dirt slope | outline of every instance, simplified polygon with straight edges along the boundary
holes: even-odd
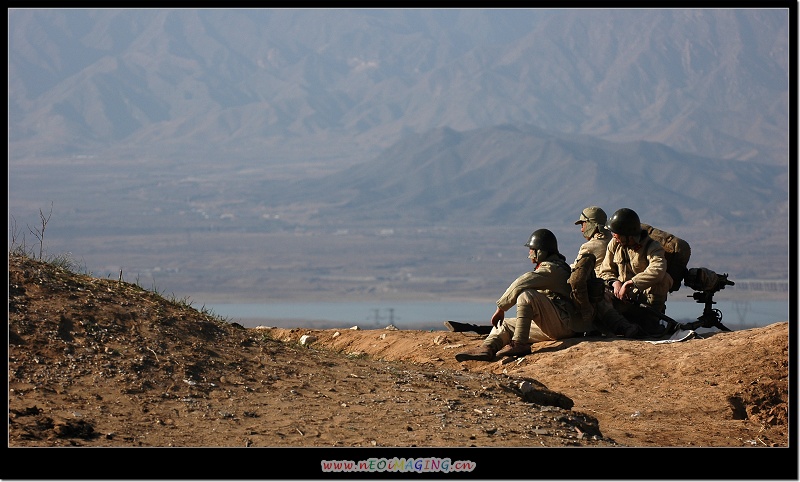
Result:
[[[706,334],[704,338],[663,345],[617,338],[582,338],[536,345],[534,353],[519,360],[456,362],[454,353],[480,343],[479,335],[439,331],[243,328],[128,283],[79,275],[22,257],[9,256],[9,447],[290,447],[367,448],[371,455],[383,448],[432,448],[541,447],[774,447],[760,454],[782,458],[791,438],[789,379],[789,324],[784,322],[757,329]],[[486,455],[472,450],[467,456],[473,461]],[[319,470],[319,457],[315,455],[310,474]],[[797,471],[796,461],[779,469]]]

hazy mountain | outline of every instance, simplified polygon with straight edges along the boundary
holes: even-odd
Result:
[[[459,131],[502,125],[537,125],[550,131],[588,135],[616,142],[647,141],[709,157],[781,164],[787,163],[789,95],[789,9],[762,9],[259,9],[12,9],[8,10],[9,156],[13,159],[83,155],[117,158],[201,159],[228,162],[246,160],[269,163],[319,159],[344,162],[367,161],[406,135],[444,127]]]
[[[662,225],[703,226],[743,222],[756,227],[788,215],[788,168],[781,166],[769,166],[749,162],[712,159],[679,152],[659,144],[645,142],[611,143],[595,139],[549,134],[539,129],[507,126],[459,132],[444,128],[405,138],[370,162],[315,180],[279,184],[263,190],[265,198],[274,205],[297,203],[312,200],[321,207],[317,218],[368,224],[390,220],[406,225],[445,224],[512,225],[524,214],[538,222],[557,224],[574,217],[587,205],[602,204],[610,213],[622,206],[634,207],[644,219],[653,219]]]
[[[520,270],[520,245],[534,227],[551,227],[570,257],[583,239],[572,222],[583,207],[596,203],[611,212],[623,205],[637,210],[644,221],[672,231],[692,242],[694,262],[731,273],[732,279],[788,277],[789,244],[790,132],[790,14],[789,8],[749,9],[8,9],[8,133],[10,238],[33,234],[41,211],[54,207],[46,244],[50,252],[71,251],[90,271],[150,279],[178,293],[232,299],[304,297],[307,291],[330,298],[448,294],[490,297]]]

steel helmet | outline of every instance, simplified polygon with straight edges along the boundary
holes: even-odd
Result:
[[[552,254],[558,253],[557,239],[551,231],[547,229],[540,229],[533,232],[525,246],[537,252],[537,259],[543,259]],[[541,253],[543,250],[546,254]]]
[[[579,219],[574,224],[576,225],[584,223],[583,234],[586,239],[591,239],[592,237],[598,230],[605,229],[605,225],[607,221],[607,216],[604,210],[597,206],[591,206],[586,208],[582,211]]]
[[[640,219],[637,213],[631,209],[627,208],[621,208],[613,214],[606,228],[610,230],[611,232],[621,236],[639,236],[641,232],[641,226]]]

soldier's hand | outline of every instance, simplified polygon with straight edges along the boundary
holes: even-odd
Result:
[[[623,290],[622,292],[623,285],[624,284],[619,281],[614,281],[612,287],[613,285],[614,296],[619,299],[624,299],[623,296]]]
[[[622,283],[620,288],[618,297],[621,299],[626,299],[633,300],[633,293],[635,286],[632,280],[629,280],[623,283]]]
[[[491,323],[493,327],[497,327],[502,324],[502,322],[504,318],[504,311],[498,308],[492,316],[491,319]]]

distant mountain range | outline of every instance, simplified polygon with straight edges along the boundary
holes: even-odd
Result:
[[[460,132],[445,128],[403,139],[370,162],[313,180],[273,183],[261,190],[264,199],[274,206],[306,202],[321,206],[316,219],[323,223],[325,219],[345,220],[351,224],[372,224],[389,220],[405,225],[436,224],[461,225],[513,225],[523,216],[541,223],[561,224],[589,205],[600,204],[611,213],[619,207],[632,207],[644,218],[666,226],[703,226],[741,223],[760,226],[788,216],[788,167],[714,159],[678,152],[663,145],[646,142],[611,143],[596,139],[550,134],[534,127],[505,126]]]
[[[462,131],[506,125],[532,125],[569,135],[586,135],[614,142],[653,142],[707,157],[785,166],[789,142],[789,8],[741,9],[84,9],[8,9],[9,158],[14,159],[81,156],[137,159],[245,161],[267,164],[320,160],[343,163],[365,162],[407,135],[445,128]]]
[[[797,55],[789,41],[790,9],[786,8],[629,9],[8,9],[8,121],[9,209],[22,236],[37,225],[39,209],[55,208],[48,234],[49,249],[72,251],[91,270],[157,280],[175,291],[228,297],[301,296],[307,289],[339,289],[327,296],[452,292],[451,279],[465,279],[460,296],[487,293],[519,274],[518,250],[532,228],[551,227],[571,257],[582,239],[572,222],[585,206],[597,204],[609,211],[631,206],[645,222],[674,232],[693,243],[693,261],[732,273],[732,279],[784,279],[790,269],[792,210],[790,195],[797,141],[790,129],[790,58]],[[319,283],[320,271],[336,277],[333,283]]]

